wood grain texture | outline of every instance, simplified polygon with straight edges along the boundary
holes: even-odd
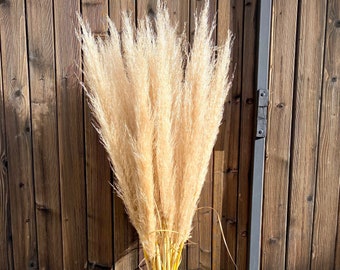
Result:
[[[340,159],[340,120],[340,98],[339,85],[340,63],[335,56],[340,53],[339,47],[340,43],[339,21],[340,15],[340,2],[335,0],[328,0],[327,22],[324,71],[321,109],[320,136],[319,140],[317,178],[315,205],[314,226],[312,248],[312,256],[311,269],[334,269],[334,262],[336,242],[336,236],[338,216],[339,187],[340,173],[339,169]]]
[[[189,23],[190,13],[189,15],[190,9],[190,0],[173,0],[167,2],[167,6],[169,10],[170,16],[170,18],[174,25],[177,24],[177,30],[178,34],[182,34],[184,30],[185,32],[187,37],[189,37]]]
[[[122,12],[126,12],[131,15],[134,20],[136,15],[135,12],[136,4],[136,0],[109,0],[109,15],[111,19],[115,24],[117,28],[120,32],[122,23],[121,16]]]
[[[60,196],[57,122],[55,75],[54,46],[53,11],[53,3],[49,0],[44,0],[39,2],[32,0],[26,1],[27,17],[27,26],[29,65],[29,70],[31,94],[32,129],[33,151],[33,166],[35,182],[36,208],[37,235],[39,251],[39,268],[44,269],[62,269],[62,250]],[[52,241],[53,245],[49,245]]]
[[[190,19],[190,33],[189,38],[191,43],[193,43],[194,39],[195,31],[195,14],[199,15],[205,4],[205,1],[199,0],[190,0],[190,15],[189,13]],[[217,0],[210,0],[209,3],[209,19],[208,23],[211,25],[217,13]],[[216,28],[212,36],[216,44]]]
[[[252,166],[253,146],[255,110],[255,88],[256,50],[256,33],[257,11],[258,0],[245,0],[244,3],[243,49],[242,66],[242,81],[240,133],[239,162],[238,196],[237,223],[237,241],[236,262],[239,269],[247,269],[249,232],[250,198],[250,189],[252,181]]]
[[[113,192],[108,183],[112,177],[106,155],[90,122],[91,118],[79,83],[81,60],[80,46],[74,34],[77,23],[75,12],[82,11],[97,36],[101,36],[107,29],[103,18],[108,12],[120,31],[121,11],[128,10],[135,22],[146,14],[154,16],[157,0],[40,0],[0,0],[0,269],[124,269],[136,269],[143,258],[137,234],[130,223],[122,202]],[[273,0],[270,75],[270,100],[264,188],[262,269],[340,269],[340,208],[339,191],[340,135],[339,58],[340,0]],[[259,0],[211,1],[211,15],[218,9],[216,34],[218,46],[223,43],[229,28],[234,32],[233,64],[235,77],[232,90],[226,101],[226,108],[199,206],[212,206],[220,214],[229,247],[237,261],[238,269],[247,269],[250,173],[254,122],[256,36]],[[207,209],[201,209],[195,219],[192,243],[184,252],[180,270],[195,269],[234,269],[222,242],[217,216]],[[178,22],[178,34],[185,26],[187,37],[193,41],[193,13],[205,4],[202,0],[168,0],[171,21]]]
[[[334,269],[340,269],[340,219],[340,201],[339,199],[338,206],[338,220],[337,224],[336,241],[335,255],[334,262]]]
[[[124,205],[121,199],[114,192],[113,205],[113,218],[114,230],[113,234],[114,244],[114,255],[115,269],[134,269],[138,267],[139,261],[139,246],[137,233],[129,221],[129,219],[125,211]],[[134,0],[109,0],[109,15],[112,20],[115,24],[118,30],[121,31],[121,13],[126,12],[132,16],[132,20],[135,20],[136,13],[135,12],[136,4]]]
[[[137,15],[136,13],[137,19],[137,25],[139,20],[143,18],[147,15],[151,17],[155,15],[157,4],[157,0],[137,0],[137,4],[136,2],[137,8],[136,7]],[[163,0],[162,1],[163,3]]]
[[[8,175],[8,166],[6,144],[5,120],[4,115],[4,106],[2,80],[2,74],[1,51],[1,45],[0,48],[0,261],[3,268],[11,270],[13,269],[13,252],[11,238],[10,208],[9,198]],[[0,33],[0,41],[1,39],[1,31]]]
[[[8,160],[8,175],[10,196],[12,236],[13,242],[14,269],[34,269],[38,268],[37,253],[36,224],[35,219],[34,187],[32,167],[32,147],[31,126],[30,103],[27,57],[25,13],[24,4],[24,0],[16,0],[9,3],[0,5],[0,14],[1,22],[0,26],[1,38],[3,82],[3,91],[5,111],[5,119],[6,137]]]
[[[129,219],[125,211],[124,205],[120,198],[115,195],[114,198],[114,252],[114,258],[115,264],[121,265],[121,261],[124,261],[124,269],[128,269],[128,264],[131,269],[137,268],[139,263],[138,259],[138,236],[134,228],[129,221]]]
[[[139,252],[138,240],[134,242],[133,242],[128,249],[125,250],[125,251],[115,263],[115,270],[138,269],[140,269],[137,264],[137,266],[136,267],[135,263],[138,262]],[[142,264],[139,266],[143,269],[146,267],[144,266],[146,265]]]
[[[217,41],[218,46],[224,44],[229,29],[233,32],[234,39],[231,58],[232,58],[231,68],[234,72],[234,76],[233,83],[226,101],[224,115],[223,123],[220,130],[220,135],[216,144],[215,149],[223,149],[225,152],[225,158],[224,169],[225,175],[223,189],[222,223],[228,246],[231,252],[233,259],[236,259],[237,244],[237,226],[238,222],[237,211],[239,169],[239,156],[241,100],[242,80],[242,64],[235,63],[242,63],[243,43],[243,19],[244,5],[243,1],[218,1],[218,8]],[[233,269],[233,264],[229,256],[221,256],[221,269]],[[227,254],[226,248],[221,243],[221,254]]]
[[[214,210],[213,214],[212,233],[212,263],[211,270],[217,270],[221,269],[221,256],[222,258],[226,255],[221,253],[221,249],[222,241],[220,228],[217,213],[221,218],[222,214],[223,191],[224,177],[224,154],[225,154],[223,150],[214,150],[213,155],[213,206]]]
[[[297,1],[278,0],[274,0],[272,10],[272,36],[271,45],[270,76],[269,89],[270,87],[270,102],[268,110],[268,128],[266,148],[266,155],[264,189],[263,212],[262,247],[262,265],[263,269],[284,269],[285,265],[286,235],[288,196],[291,131],[292,107],[294,74],[295,44],[297,22]]]
[[[192,234],[188,248],[187,260],[188,262],[187,269],[191,270],[198,269],[212,269],[212,243],[211,239],[212,225],[212,210],[210,209],[213,205],[212,197],[213,179],[213,158],[211,158],[205,182],[203,187],[198,206],[198,209],[194,218],[192,226],[193,227]]]
[[[231,10],[230,4],[225,1],[218,1],[217,12],[218,15],[216,40],[217,46],[221,46],[223,43],[223,39],[224,41],[227,36],[228,32],[228,29],[230,29],[230,19],[227,14],[230,14]],[[228,126],[226,125],[227,119],[227,113],[225,108],[224,112],[220,127],[219,128],[219,133],[214,148],[216,150],[221,151],[225,150],[224,148],[225,138],[225,134],[229,134],[230,130],[230,125]],[[229,93],[226,99],[226,103],[231,101],[230,95],[230,93]]]
[[[99,136],[92,125],[92,114],[86,101],[84,105],[85,127],[86,183],[87,189],[87,222],[88,244],[88,259],[90,264],[96,264],[110,268],[113,264],[113,230],[112,217],[113,213],[112,194],[112,188],[110,185],[110,166],[105,149],[99,140]],[[92,33],[99,37],[104,37],[107,31],[107,27],[106,18],[108,14],[108,1],[104,0],[96,1],[95,6],[90,0],[82,0],[82,13],[83,17],[90,25]]]
[[[84,136],[83,113],[83,96],[78,78],[81,78],[81,73],[77,65],[80,65],[80,45],[75,35],[75,30],[78,24],[75,13],[80,11],[80,5],[79,1],[60,0],[54,2],[55,26],[56,77],[57,85],[58,134],[59,138],[60,176],[61,200],[62,218],[63,252],[64,269],[82,269],[87,262],[86,207],[86,190],[84,170]]]
[[[220,216],[223,228],[223,232],[226,236],[226,224],[224,218],[225,208],[224,195],[225,197],[224,191],[226,187],[225,174],[225,170],[226,166],[225,161],[229,146],[226,137],[229,138],[228,133],[229,135],[231,130],[230,119],[230,113],[231,107],[226,105],[231,103],[232,95],[229,91],[226,101],[222,121],[219,129],[219,133],[214,148],[214,153],[218,151],[218,156],[214,157],[214,185],[213,189],[214,191],[213,206]],[[212,250],[213,248],[212,261],[212,269],[224,269],[227,255],[226,249],[222,246],[223,244],[216,218],[214,216],[213,221]],[[232,4],[228,1],[218,1],[218,5],[217,9],[218,13],[217,32],[217,46],[221,46],[227,35],[231,24],[229,14],[231,14]],[[222,171],[221,179],[216,177],[216,168]],[[215,164],[220,159],[218,158],[223,157],[222,164],[219,163]],[[229,239],[226,239],[229,248]]]
[[[316,175],[318,136],[319,112],[323,70],[324,40],[326,17],[326,12],[327,0],[321,1],[300,1],[299,32],[297,54],[295,95],[294,106],[292,143],[291,158],[291,188],[289,210],[287,257],[286,267],[289,269],[309,269],[310,267],[313,220]]]

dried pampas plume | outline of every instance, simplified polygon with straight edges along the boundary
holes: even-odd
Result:
[[[88,25],[80,19],[82,33],[78,35],[82,43],[84,61],[84,72],[87,84],[87,95],[96,123],[97,130],[109,156],[117,180],[116,187],[132,223],[136,229],[143,247],[146,263],[149,269],[178,269],[180,262],[183,245],[190,236],[193,217],[204,182],[210,157],[218,132],[223,112],[224,102],[230,86],[229,68],[230,60],[231,34],[227,39],[224,46],[216,51],[212,39],[213,27],[209,27],[208,20],[208,1],[199,17],[195,21],[195,35],[193,45],[188,53],[188,42],[184,35],[178,36],[176,28],[170,22],[168,10],[159,3],[154,23],[147,18],[139,22],[139,29],[135,30],[130,19],[125,13],[123,17],[123,28],[121,37],[112,21],[108,19],[109,33],[104,40],[94,38]]]

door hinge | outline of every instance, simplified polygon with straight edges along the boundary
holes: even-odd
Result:
[[[258,138],[262,138],[266,137],[267,129],[267,110],[269,99],[269,93],[268,89],[258,89],[257,92],[257,118],[256,133],[256,137]]]

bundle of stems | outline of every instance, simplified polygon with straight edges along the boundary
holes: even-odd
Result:
[[[84,72],[87,85],[86,90],[89,103],[95,119],[95,126],[106,149],[116,177],[116,190],[123,201],[130,219],[137,231],[142,245],[148,269],[167,270],[178,269],[184,244],[190,237],[192,222],[205,178],[211,154],[218,132],[223,113],[224,104],[230,85],[229,69],[231,40],[230,34],[224,45],[217,50],[212,40],[214,25],[208,25],[208,1],[205,6],[196,18],[194,42],[190,49],[184,34],[178,36],[177,27],[171,24],[167,8],[159,2],[154,22],[147,17],[139,21],[137,30],[133,25],[128,15],[122,14],[123,26],[121,36],[112,21],[108,19],[109,31],[104,40],[95,38],[88,25],[80,19],[81,29],[80,39],[82,43]]]

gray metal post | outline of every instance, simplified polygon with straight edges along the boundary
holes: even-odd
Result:
[[[259,7],[259,26],[258,49],[257,74],[257,112],[256,135],[254,146],[253,168],[252,197],[251,211],[250,230],[249,266],[249,270],[260,270],[261,248],[261,238],[262,216],[263,186],[264,167],[265,147],[265,142],[267,123],[268,89],[269,65],[269,58],[271,23],[271,10],[272,0],[260,0]]]

